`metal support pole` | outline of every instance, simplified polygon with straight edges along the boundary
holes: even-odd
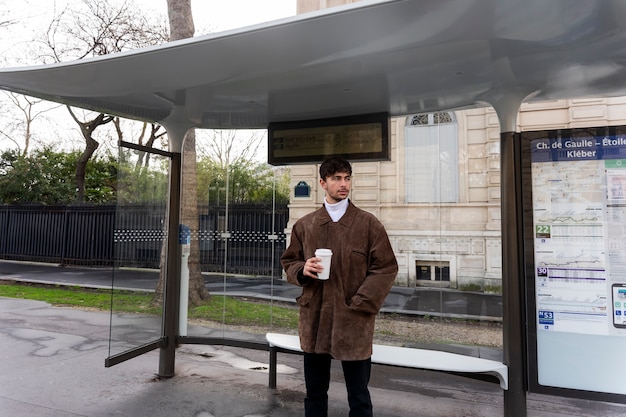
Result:
[[[269,351],[270,355],[269,364],[269,389],[275,389],[277,385],[277,348],[273,346],[270,346]]]
[[[521,145],[518,134],[511,132],[502,132],[501,137],[501,205],[502,231],[502,264],[503,324],[503,349],[504,363],[509,367],[509,389],[504,392],[504,417],[527,417],[527,403],[526,399],[527,385],[527,375],[526,359],[527,345],[525,335],[525,321],[526,296],[523,281],[523,221],[521,166]]]
[[[166,273],[163,306],[163,337],[166,343],[160,350],[159,369],[158,376],[163,377],[174,377],[175,363],[175,353],[178,328],[178,319],[180,303],[180,295],[181,247],[178,242],[178,229],[180,222],[180,206],[181,184],[182,160],[181,153],[173,153],[170,163],[170,173],[168,218],[167,253]]]

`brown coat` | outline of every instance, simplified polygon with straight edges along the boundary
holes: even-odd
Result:
[[[373,215],[358,208],[350,202],[347,211],[338,222],[333,222],[324,207],[304,216],[294,225],[289,246],[282,256],[281,261],[289,282],[304,287],[297,301],[300,307],[299,335],[302,349],[310,353],[327,353],[340,360],[362,360],[371,357],[375,318],[395,280],[398,269],[396,259],[384,227]],[[323,281],[304,277],[302,273],[306,259],[313,257],[316,248],[330,248],[333,253],[329,280]]]

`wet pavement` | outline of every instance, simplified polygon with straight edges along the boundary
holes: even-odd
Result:
[[[132,338],[142,331],[129,316],[67,308],[53,307],[43,302],[0,297],[0,417],[76,417],[126,416],[131,417],[271,417],[301,416],[304,390],[300,355],[278,354],[278,389],[268,389],[268,370],[269,352],[224,346],[182,345],[176,351],[176,376],[166,379],[157,378],[160,353],[156,350],[109,368],[103,366],[108,356],[135,346]],[[503,393],[497,384],[439,372],[374,365],[370,384],[376,417],[488,417],[503,416]],[[48,265],[0,262],[0,279],[64,283],[71,285],[99,286],[108,277],[104,287],[111,288],[111,271],[82,268],[60,268]],[[617,417],[626,415],[626,405],[545,395],[527,394],[528,417]],[[340,367],[333,363],[329,416],[347,416],[347,405]],[[133,287],[154,284],[154,271],[133,271],[123,283]],[[258,283],[258,291],[266,297],[269,285],[270,295],[291,298],[295,287]],[[387,309],[410,304],[425,306],[425,302],[407,293],[387,301]],[[190,327],[191,334],[224,335],[224,330],[196,325]],[[226,285],[230,294],[244,294],[251,289],[249,284]],[[208,280],[211,291],[218,292],[231,277],[221,277],[221,281]],[[124,323],[124,332],[110,332],[110,323]],[[237,336],[244,339],[260,339],[262,335],[241,334]],[[481,304],[471,308],[487,308]]]
[[[129,348],[128,341],[114,337],[109,341],[109,313],[52,307],[42,301],[0,298],[0,416],[5,417],[149,417],[301,417],[304,392],[300,355],[278,354],[278,389],[268,389],[268,352],[264,351],[221,346],[182,345],[176,353],[176,375],[168,379],[157,378],[159,358],[156,350],[109,368],[104,368],[104,361],[110,352]],[[497,384],[443,373],[374,365],[370,387],[377,417],[490,417],[503,416],[503,394]],[[527,398],[528,417],[616,417],[626,415],[626,406],[614,404],[531,394]],[[347,416],[347,406],[340,368],[334,362],[329,398],[330,416]]]

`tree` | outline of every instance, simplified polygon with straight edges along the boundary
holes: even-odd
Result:
[[[8,110],[17,109],[23,118],[19,119],[14,119],[4,127],[0,129],[0,135],[14,143],[18,149],[20,149],[23,156],[27,155],[30,149],[33,136],[33,125],[36,119],[40,118],[46,113],[60,106],[54,106],[42,107],[36,106],[44,100],[34,98],[11,92],[3,92],[3,95],[8,98],[13,108]],[[22,135],[21,141],[18,135]],[[19,145],[23,142],[23,146]]]
[[[140,8],[129,0],[119,2],[112,0],[84,0],[74,3],[67,3],[69,7],[58,12],[49,25],[43,38],[38,41],[42,48],[40,55],[45,63],[60,62],[98,56],[160,44],[168,40],[167,29],[163,23],[153,17],[145,15]]]
[[[138,144],[147,148],[153,148],[157,140],[166,137],[166,131],[162,129],[162,126],[155,124],[150,124],[150,131],[146,141],[143,140],[146,135],[148,126],[147,122],[143,124],[141,132],[137,139]],[[137,160],[135,166],[135,173],[138,175],[149,167],[150,163],[149,155],[146,151],[136,150]],[[122,140],[124,135],[120,125],[120,119],[116,118],[114,121],[119,140]]]
[[[47,205],[68,204],[74,201],[74,187],[72,179],[77,160],[80,156],[80,152],[57,152],[48,147],[40,149],[35,149],[28,155],[22,155],[16,150],[6,151],[0,155],[0,204],[43,204]],[[117,159],[110,154],[100,158],[95,158],[89,166],[86,172],[86,201],[95,204],[111,203],[116,201]]]
[[[166,201],[168,192],[168,170],[169,166],[166,162],[165,158],[161,158],[157,163],[149,164],[145,163],[138,167],[137,162],[132,158],[135,151],[125,148],[120,148],[119,152],[117,186],[116,192],[117,196],[117,202],[122,205],[136,203],[162,204]],[[145,161],[150,160],[146,156]]]
[[[236,203],[250,203],[271,202],[274,198],[274,187],[276,187],[276,202],[289,202],[289,180],[287,168],[273,168],[266,164],[255,160],[262,141],[264,137],[257,131],[243,130],[210,130],[201,132],[198,141],[203,152],[199,162],[198,174],[201,178],[198,182],[209,186],[198,190],[200,201],[206,201],[219,202],[222,191],[226,189],[226,180],[228,176],[229,201]]]
[[[216,161],[219,166],[225,167],[229,165],[237,165],[243,162],[250,163],[257,153],[263,138],[258,132],[252,131],[224,130],[210,130],[201,132],[200,139],[202,144],[203,154],[212,160]]]
[[[181,216],[181,222],[194,231],[199,230],[198,211],[196,160],[196,140],[195,131],[191,130],[187,134],[184,141],[182,153]],[[195,31],[190,0],[167,0],[170,29],[170,41],[192,37]],[[193,306],[202,304],[211,297],[206,287],[201,273],[200,260],[200,251],[198,239],[191,239],[190,252],[188,260],[189,274],[189,305]],[[160,275],[154,298],[155,303],[161,303],[163,299],[165,276],[165,267],[166,249],[164,245],[161,252],[161,262]]]
[[[198,183],[209,185],[198,189],[198,195],[199,201],[205,201],[214,205],[225,201],[224,191],[226,187],[227,168],[230,185],[229,190],[229,201],[236,204],[255,203],[269,203],[273,201],[286,204],[289,200],[289,172],[286,167],[274,168],[266,164],[249,160],[241,160],[229,166],[223,165],[218,161],[206,157],[198,160]]]
[[[69,105],[67,109],[74,120],[79,126],[85,142],[85,147],[80,157],[77,161],[75,172],[76,186],[76,202],[83,202],[85,198],[85,176],[87,164],[100,144],[94,139],[93,134],[96,128],[111,122],[113,120],[113,116],[108,116],[104,114],[99,114],[94,118],[90,120],[84,121],[79,120]]]
[[[7,17],[7,11],[9,8],[4,2],[0,2],[0,29],[6,29],[11,26],[15,24],[16,22],[15,20]]]
[[[35,152],[30,156],[24,156],[15,150],[4,152],[0,158],[0,201],[4,204],[24,204],[40,203],[52,205],[65,203],[68,195],[73,195],[71,181],[67,181],[67,159],[62,155],[55,153],[50,148]]]
[[[60,62],[70,59],[81,59],[87,57],[104,55],[161,43],[168,39],[162,25],[156,25],[129,2],[117,5],[105,0],[84,0],[75,8],[62,10],[51,22],[42,41],[48,51],[41,56],[46,61]],[[84,202],[85,192],[84,186],[86,167],[99,145],[95,135],[96,129],[113,121],[114,116],[90,113],[81,120],[69,106],[67,108],[72,118],[80,128],[84,142],[83,152],[76,164],[76,202]]]

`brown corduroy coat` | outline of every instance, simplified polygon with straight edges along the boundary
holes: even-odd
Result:
[[[375,318],[395,280],[399,268],[385,229],[375,216],[356,207],[350,202],[347,211],[338,222],[333,222],[324,207],[302,217],[293,227],[289,246],[281,257],[281,262],[290,283],[302,286],[302,294],[296,299],[300,307],[299,332],[301,346],[304,351],[310,353],[326,353],[339,360],[363,360],[371,357]],[[323,281],[305,277],[302,273],[306,259],[313,257],[316,248],[327,248],[333,251],[329,280]]]

